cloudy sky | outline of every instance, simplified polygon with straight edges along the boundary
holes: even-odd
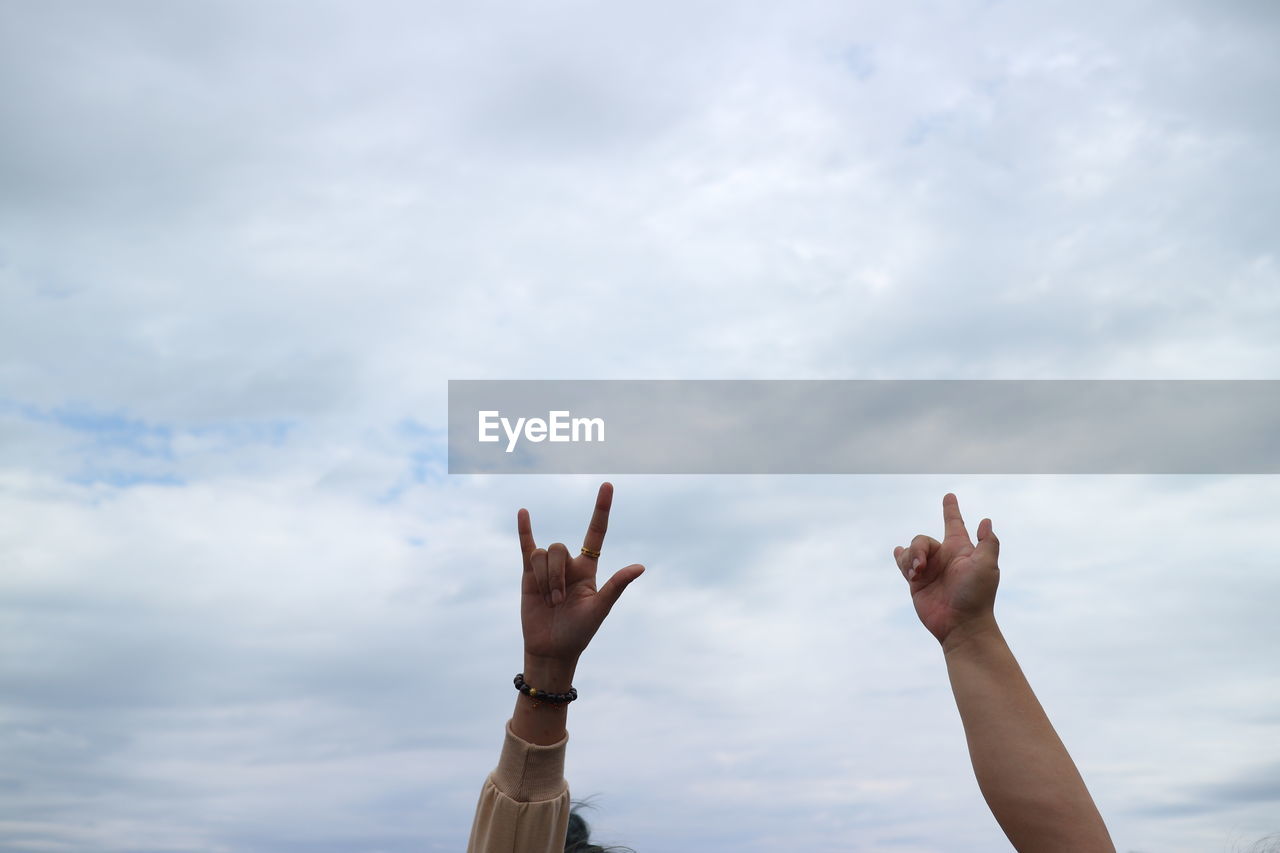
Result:
[[[480,783],[495,761],[520,659],[515,509],[527,505],[541,540],[579,541],[599,478],[447,475],[447,379],[1279,379],[1280,7],[1268,0],[1059,2],[651,2],[642,4],[3,2],[0,14],[0,851],[455,851],[463,848]],[[567,771],[576,796],[593,796],[598,837],[641,851],[989,851],[1006,844],[975,787],[937,644],[917,623],[890,551],[918,532],[940,532],[940,495],[955,490],[971,523],[990,515],[1002,540],[1001,624],[1124,851],[1230,851],[1280,830],[1280,580],[1274,551],[1280,484],[1274,476],[620,477],[604,565],[647,564],[581,663]]]

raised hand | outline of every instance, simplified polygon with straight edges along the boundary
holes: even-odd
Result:
[[[994,602],[999,579],[998,559],[999,543],[993,532],[990,519],[983,518],[977,529],[978,542],[976,546],[971,541],[960,512],[956,495],[948,493],[943,499],[944,536],[941,542],[924,534],[916,535],[907,547],[898,546],[894,550],[895,561],[908,583],[917,615],[928,630],[944,645],[958,628],[980,628],[994,625]]]
[[[521,615],[526,658],[574,664],[627,586],[644,572],[643,565],[633,564],[619,570],[598,590],[596,583],[598,562],[607,529],[614,487],[606,481],[599,489],[594,511],[579,554],[571,555],[565,545],[557,542],[544,549],[536,546],[528,511],[520,508],[517,518],[523,565]]]
[[[944,536],[941,542],[921,533],[906,547],[895,547],[894,557],[909,585],[917,616],[942,645],[950,683],[964,729],[975,776],[987,803],[1016,850],[1047,853],[1116,853],[1108,830],[1075,765],[1032,690],[996,622],[993,607],[999,580],[998,558],[999,544],[986,517],[978,524],[976,546],[970,539],[954,494],[943,497]]]

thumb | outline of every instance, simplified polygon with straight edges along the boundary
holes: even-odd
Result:
[[[606,614],[610,611],[628,585],[641,575],[645,570],[643,565],[633,564],[616,572],[597,592]]]
[[[990,518],[984,518],[979,525],[977,532],[978,543],[975,549],[975,554],[981,554],[991,560],[994,565],[998,560],[1000,542],[993,531],[992,524]]]

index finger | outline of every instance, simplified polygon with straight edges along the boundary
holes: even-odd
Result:
[[[959,509],[957,497],[952,493],[947,493],[943,499],[944,534],[944,538],[961,537],[972,545]]]
[[[598,493],[592,518],[584,539],[583,548],[589,551],[597,552],[601,551],[607,529],[613,491],[612,483],[606,482],[601,485]]]
[[[517,524],[524,571],[528,572],[532,569],[530,558],[531,554],[537,547],[532,533],[530,516],[527,510],[523,508],[518,511]]]

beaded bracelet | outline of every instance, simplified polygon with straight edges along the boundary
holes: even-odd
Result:
[[[541,701],[546,703],[564,705],[577,699],[578,695],[576,688],[571,687],[567,693],[552,693],[531,687],[525,682],[523,673],[518,673],[514,679],[514,686],[523,694],[533,700],[536,708]]]

